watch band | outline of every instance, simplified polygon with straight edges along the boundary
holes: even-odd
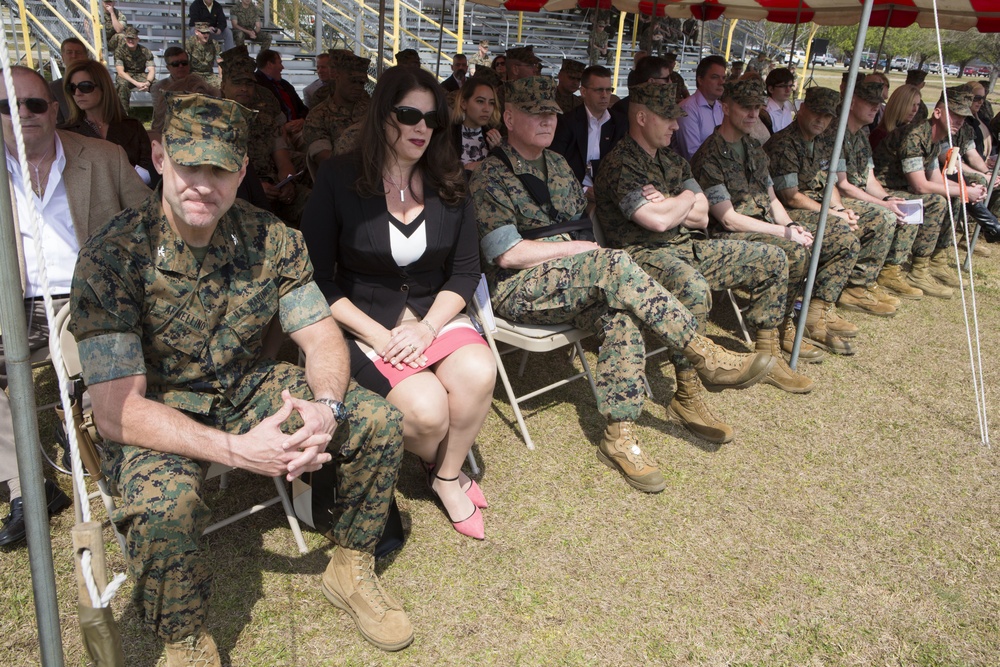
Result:
[[[347,420],[348,414],[343,402],[330,398],[317,398],[313,401],[325,405],[330,408],[337,423],[342,423]]]

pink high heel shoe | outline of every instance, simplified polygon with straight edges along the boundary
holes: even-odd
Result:
[[[470,478],[470,486],[462,490],[478,509],[487,509],[489,505],[481,489],[475,480]],[[427,484],[430,489],[434,476],[435,464],[425,462],[421,460],[421,464],[425,471]]]
[[[468,537],[480,540],[485,539],[484,519],[481,511],[479,507],[475,507],[473,513],[465,519],[460,521],[455,521],[450,515],[438,496],[438,499],[441,505],[456,531]],[[460,477],[450,478],[442,478],[436,475],[434,477],[444,482],[457,481]]]

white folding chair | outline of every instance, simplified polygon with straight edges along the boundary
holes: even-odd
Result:
[[[284,509],[287,520],[299,552],[305,554],[308,550],[290,500],[284,478],[278,475],[272,479],[277,491],[276,496],[260,503],[255,504],[226,518],[212,524],[205,529],[203,534],[208,534],[258,512],[280,502]],[[69,303],[56,314],[54,325],[50,330],[50,340],[60,345],[65,369],[70,379],[82,376],[82,366],[79,359],[77,344],[75,339],[68,329],[69,319]],[[106,481],[98,470],[89,469],[95,480],[109,517],[116,507],[114,498],[110,493]],[[228,481],[228,472],[234,468],[224,465],[213,463],[206,474],[206,479],[220,478],[220,488],[226,489]],[[112,522],[112,526],[123,552],[125,551],[124,539]],[[86,494],[85,489],[77,489],[77,497],[83,499]]]
[[[480,323],[483,334],[493,353],[501,380],[515,415],[519,428],[528,448],[534,450],[534,444],[528,430],[520,407],[521,403],[578,379],[586,377],[596,401],[597,392],[592,373],[580,342],[592,334],[567,324],[561,325],[527,325],[510,322],[493,314],[484,276],[475,297],[470,303],[475,319]],[[529,353],[548,352],[569,345],[573,346],[573,352],[581,361],[583,371],[551,383],[541,388],[518,396],[511,385],[502,357],[519,349],[522,353],[518,374],[522,376],[526,367]],[[498,344],[506,345],[511,347],[501,352]]]

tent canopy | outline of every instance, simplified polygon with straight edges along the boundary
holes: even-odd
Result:
[[[726,18],[785,23],[812,22],[822,25],[855,25],[860,22],[863,0],[663,0],[656,3],[658,15],[679,18],[713,19],[724,13]],[[964,30],[976,28],[981,32],[1000,32],[1000,3],[996,0],[937,0],[937,7],[941,29]],[[905,27],[915,23],[924,28],[935,28],[933,0],[875,0],[869,27]],[[621,11],[652,13],[653,0],[612,0],[612,5]],[[539,4],[551,11],[570,9],[578,5],[578,0],[539,0]],[[503,5],[503,0],[469,0],[478,4],[497,6]]]

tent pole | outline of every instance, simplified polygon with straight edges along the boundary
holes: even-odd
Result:
[[[732,42],[734,33],[738,23],[738,19],[732,19],[728,33],[727,44],[725,54],[725,58],[728,62],[731,54]]]
[[[441,14],[439,18],[439,31],[435,72],[435,76],[440,80],[440,69],[442,54],[444,29],[445,11],[445,5],[444,0],[442,0],[441,9]]]
[[[49,525],[35,403],[34,383],[30,360],[23,295],[13,220],[11,190],[7,187],[0,187],[0,329],[4,332],[3,341],[18,469],[22,487],[23,507],[28,545],[29,562],[42,666],[47,667],[62,667],[64,663]],[[6,160],[0,162],[0,184],[9,182]],[[3,141],[3,132],[0,126],[0,146]]]
[[[796,23],[793,31],[793,35],[788,58],[789,68],[793,62],[794,53],[797,42],[798,31],[800,23],[803,0],[799,0],[799,2],[796,11]],[[808,63],[804,63],[803,66],[806,67]]]
[[[878,63],[881,55],[886,35],[893,12],[893,5],[889,5],[888,13],[886,22],[876,55],[874,60],[873,71],[878,70]],[[889,63],[887,62],[886,72],[888,72],[888,67]]]
[[[379,11],[378,28],[379,32],[378,39],[378,46],[376,62],[376,77],[380,78],[384,70],[384,65],[385,57],[384,53],[385,43],[385,22],[386,0],[379,0]]]
[[[806,321],[810,299],[814,285],[830,203],[836,179],[828,176],[821,207],[819,222],[811,251],[809,270],[802,298],[801,310],[798,318],[796,334],[790,361],[791,368],[796,368]],[[842,101],[839,121],[830,164],[835,165],[839,162],[843,144],[861,57],[874,0],[864,0],[861,19],[859,24],[857,40],[851,62],[845,96]]]

